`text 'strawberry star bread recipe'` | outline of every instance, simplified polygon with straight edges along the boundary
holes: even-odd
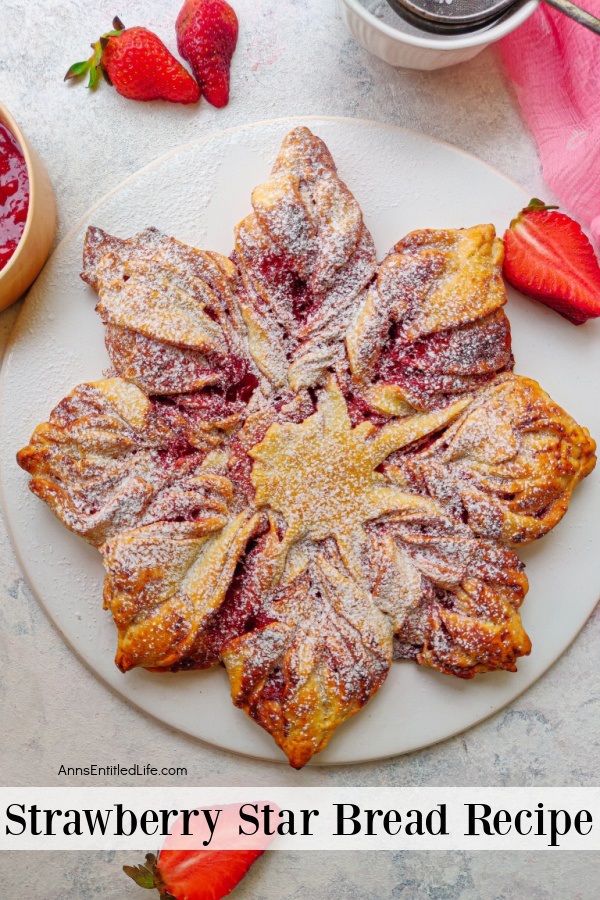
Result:
[[[237,226],[232,259],[195,249],[151,229],[125,240],[90,227],[85,241],[83,278],[96,290],[112,368],[103,380],[77,386],[36,430],[17,460],[32,476],[30,487],[66,526],[99,548],[107,570],[103,601],[118,629],[117,665],[124,671],[140,666],[158,672],[226,665],[234,703],[270,733],[298,769],[324,748],[337,727],[361,709],[383,683],[395,657],[463,678],[500,669],[512,671],[531,646],[518,612],[529,586],[515,548],[545,535],[565,514],[573,488],[595,467],[595,441],[533,381],[514,374],[509,322],[504,313],[503,246],[491,226],[414,232],[400,241],[380,265],[357,202],[340,179],[326,145],[303,127],[286,136],[269,180],[252,193],[253,212]]]

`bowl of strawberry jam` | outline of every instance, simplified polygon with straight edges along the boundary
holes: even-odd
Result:
[[[6,108],[0,103],[0,310],[4,309],[24,293],[38,275],[46,260],[55,234],[56,220],[54,194],[45,167]]]

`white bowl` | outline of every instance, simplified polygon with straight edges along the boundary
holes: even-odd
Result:
[[[528,0],[511,14],[502,18],[498,23],[486,29],[461,36],[429,35],[407,25],[398,15],[398,28],[392,27],[367,10],[359,0],[338,0],[342,17],[352,35],[367,50],[393,66],[424,70],[432,70],[449,66],[471,59],[487,46],[503,37],[521,25],[537,8],[539,0]]]

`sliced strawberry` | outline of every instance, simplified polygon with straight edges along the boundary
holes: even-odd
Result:
[[[124,866],[124,871],[141,887],[149,889],[156,888],[163,900],[219,900],[229,894],[245,876],[255,861],[263,854],[275,836],[260,832],[253,837],[239,835],[241,804],[230,804],[222,807],[218,817],[216,830],[208,849],[196,849],[202,842],[206,834],[202,817],[193,818],[188,824],[190,835],[183,832],[183,816],[176,820],[157,858],[152,854],[147,854],[145,866]],[[269,804],[276,815],[280,811],[275,804]]]
[[[255,861],[263,854],[265,850],[161,850],[157,861],[155,854],[147,854],[144,865],[123,867],[124,872],[141,887],[148,889],[155,888],[159,893],[161,900],[219,900],[229,894],[245,876]]]
[[[245,876],[254,862],[263,854],[264,850],[225,850],[173,851],[161,851],[158,861],[158,869],[167,891],[177,900],[219,900],[229,894]]]
[[[547,206],[536,198],[512,221],[504,236],[505,250],[504,275],[509,282],[524,294],[539,300],[575,324],[581,324],[591,318],[600,316],[600,267],[592,246],[579,225],[566,214],[556,211],[557,207]]]

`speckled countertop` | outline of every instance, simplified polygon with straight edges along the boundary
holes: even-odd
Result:
[[[103,85],[96,95],[62,84],[62,74],[118,13],[127,24],[146,24],[175,49],[173,24],[179,0],[122,0],[118,9],[109,0],[0,0],[0,100],[7,105],[46,162],[58,199],[59,238],[108,190],[161,153],[218,128],[279,116],[313,114],[355,116],[408,126],[456,144],[502,170],[534,195],[550,196],[542,181],[535,146],[524,126],[496,51],[490,48],[468,64],[430,74],[391,69],[359,48],[345,30],[333,0],[235,0],[242,26],[240,43],[234,62],[232,103],[224,110],[130,103]],[[220,752],[164,727],[129,706],[100,683],[69,650],[30,595],[0,521],[0,718],[3,734],[0,753],[0,777],[5,785],[61,785],[60,765],[80,766],[101,756],[130,763],[149,758],[155,766],[186,765],[190,785],[262,785],[577,785],[598,784],[600,769],[600,680],[596,671],[600,640],[600,614],[594,615],[573,646],[539,683],[504,711],[465,734],[416,754],[378,763],[344,768],[311,768],[301,772]],[[264,900],[372,898],[439,898],[443,900],[491,900],[495,898],[596,898],[600,893],[600,875],[591,854],[577,853],[436,853],[277,855],[257,866],[235,896]],[[143,896],[120,872],[120,854],[1,855],[0,896],[30,900],[113,900]],[[5,346],[19,305],[0,314],[0,354]],[[147,783],[170,784],[168,777]]]

